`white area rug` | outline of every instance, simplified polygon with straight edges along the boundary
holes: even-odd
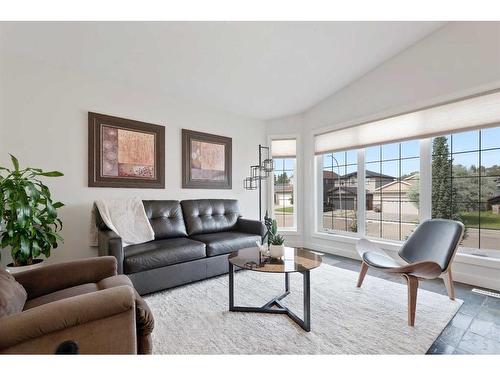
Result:
[[[462,301],[452,301],[445,296],[419,289],[415,328],[407,326],[407,301],[406,286],[370,276],[366,277],[362,288],[356,288],[357,273],[326,265],[311,271],[311,332],[306,333],[285,315],[232,312],[228,311],[228,275],[149,295],[146,300],[155,315],[155,328],[153,334],[154,354],[424,354],[460,307]],[[235,305],[260,306],[284,291],[284,275],[242,271],[235,274]],[[281,302],[302,317],[302,274],[291,274],[291,294]]]

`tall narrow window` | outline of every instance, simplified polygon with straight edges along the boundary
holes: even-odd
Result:
[[[322,209],[321,231],[338,231],[357,232],[357,189],[358,185],[357,170],[357,150],[346,151],[329,153],[321,155],[322,161],[322,182],[323,186]]]
[[[433,138],[432,175],[432,217],[437,218],[444,218],[458,220],[465,224],[466,230],[462,246],[479,249],[489,249],[500,250],[500,127],[459,133]]]
[[[365,162],[366,215],[366,232],[368,236],[377,237],[393,240],[405,240],[415,228],[419,221],[419,175],[420,163],[419,158],[420,152],[419,141],[402,142],[370,147],[365,150]]]
[[[273,200],[273,209],[272,216],[276,219],[279,229],[290,230],[295,230],[297,225],[296,220],[296,197],[297,193],[296,184],[296,139],[286,139],[284,140],[273,140],[271,146],[274,163],[274,173],[272,198]]]

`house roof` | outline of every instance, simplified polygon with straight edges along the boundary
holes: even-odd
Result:
[[[396,180],[383,185],[378,188],[375,189],[374,192],[377,192],[387,188],[395,184],[400,183],[408,186],[412,186],[411,184],[403,180],[403,181]]]
[[[410,180],[410,179],[414,179],[415,177],[419,178],[419,174],[420,173],[417,172],[413,173],[410,175],[404,178],[403,181]]]
[[[488,198],[488,203],[492,204],[496,204],[500,203],[500,194],[498,195],[497,195],[489,199]]]
[[[386,179],[395,179],[395,177],[372,171],[368,170],[365,171],[365,176],[368,177],[378,177]],[[357,171],[355,172],[353,172],[343,175],[342,178],[348,178],[353,176],[357,176]]]

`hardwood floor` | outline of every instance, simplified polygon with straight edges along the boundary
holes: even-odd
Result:
[[[500,299],[470,292],[474,286],[455,282],[454,296],[464,301],[460,309],[431,347],[427,354],[500,354]],[[359,272],[361,267],[361,262],[356,260],[333,255],[325,254],[322,260],[327,264],[341,268]],[[446,295],[448,292],[442,280],[425,280],[420,282],[419,288]],[[388,274],[374,269],[368,269],[368,275],[377,277],[399,283],[406,284],[405,280],[400,276]]]

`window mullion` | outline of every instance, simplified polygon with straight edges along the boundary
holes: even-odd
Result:
[[[357,153],[357,218],[357,232],[362,235],[365,235],[366,231],[365,225],[366,213],[366,192],[365,163],[365,149],[359,149]]]
[[[432,210],[432,139],[428,138],[420,140],[420,155],[419,200],[419,216],[420,222],[431,218]]]

